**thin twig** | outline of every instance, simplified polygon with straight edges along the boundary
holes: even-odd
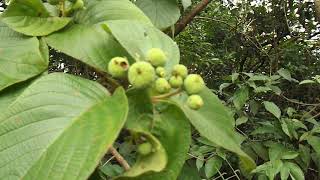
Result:
[[[320,103],[314,104],[305,103],[301,102],[291,99],[290,99],[283,95],[280,95],[281,97],[288,101],[292,103],[298,104],[304,106],[316,106],[320,105]]]
[[[114,156],[117,161],[125,170],[126,171],[128,171],[130,168],[130,166],[120,153],[112,146],[109,148],[109,152]]]

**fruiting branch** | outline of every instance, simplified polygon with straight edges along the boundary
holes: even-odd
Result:
[[[197,15],[204,9],[208,6],[207,5],[213,0],[202,0],[191,12],[184,17],[178,22],[176,23],[175,30],[175,36],[176,36],[183,31],[186,27],[194,18]]]
[[[130,170],[130,166],[120,153],[112,146],[109,148],[109,152],[114,156],[117,161],[125,170],[126,171]]]

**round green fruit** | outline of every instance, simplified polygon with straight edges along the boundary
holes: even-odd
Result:
[[[147,53],[146,60],[152,64],[152,65],[156,67],[160,66],[164,66],[167,61],[167,58],[165,54],[161,49],[157,48],[154,48],[150,49]]]
[[[170,91],[171,87],[168,81],[164,78],[158,78],[155,83],[155,90],[156,88],[157,92],[162,93],[166,93]]]
[[[137,152],[140,154],[144,156],[150,154],[152,152],[152,148],[153,148],[151,143],[147,142],[145,143],[141,143],[143,144],[138,145]]]
[[[73,10],[83,9],[84,7],[84,1],[82,0],[76,0],[72,7]]]
[[[198,95],[192,95],[188,97],[187,102],[188,107],[194,110],[197,110],[201,108],[204,104],[203,99]]]
[[[176,88],[180,88],[183,84],[183,78],[180,76],[172,76],[169,80],[169,82],[171,86],[171,87]]]
[[[48,0],[47,2],[52,5],[56,5],[59,4],[60,0]]]
[[[166,75],[166,70],[162,67],[157,67],[156,70],[156,74],[160,77],[165,77]]]
[[[116,58],[112,58],[108,65],[108,71],[112,76],[117,78],[121,78],[125,77],[127,72],[129,68],[129,63],[127,59],[122,57],[114,57]]]
[[[129,83],[130,82],[134,88],[144,88],[150,85],[151,85],[155,78],[156,77],[155,70],[151,64],[147,62],[142,61],[134,63],[129,69],[128,74]]]
[[[204,90],[205,85],[204,81],[200,75],[196,74],[191,74],[189,75],[188,75],[184,81],[184,87],[188,94],[195,94],[199,93],[203,88]]]
[[[188,74],[188,70],[186,66],[179,64],[177,66],[176,64],[173,68],[172,73],[174,76],[181,76],[182,78],[186,78]]]

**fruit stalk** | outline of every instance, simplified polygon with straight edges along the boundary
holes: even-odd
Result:
[[[156,101],[162,99],[168,98],[178,94],[182,92],[182,89],[180,88],[172,92],[165,94],[157,96],[153,96],[152,99],[152,101]]]

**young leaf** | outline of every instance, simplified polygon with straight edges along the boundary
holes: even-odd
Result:
[[[0,91],[5,88],[16,83],[24,81],[29,79],[43,72],[47,69],[49,60],[48,57],[49,52],[46,43],[45,45],[41,39],[40,41],[35,37],[31,37],[25,36],[12,30],[5,25],[0,22],[0,72],[1,76],[0,81]]]
[[[64,27],[70,22],[71,18],[63,17],[51,17],[49,13],[43,4],[41,0],[12,0],[9,5],[5,11],[2,15],[2,21],[8,25],[9,27],[18,32],[31,36],[44,36],[61,29]]]
[[[163,30],[175,24],[178,20],[180,16],[180,12],[177,1],[169,0],[160,0],[162,1],[156,0],[136,0],[136,4],[151,20],[154,25],[158,28],[162,30]]]
[[[0,119],[0,140],[2,143],[0,145],[0,171],[1,177],[9,177],[23,179],[86,179],[94,170],[100,160],[117,137],[126,119],[128,108],[127,98],[123,89],[118,89],[112,96],[100,85],[94,82],[70,75],[59,73],[54,73],[46,76],[38,80],[26,89],[6,111],[1,114]]]
[[[280,119],[281,115],[281,111],[280,109],[275,103],[267,101],[264,101],[263,103],[265,107],[266,110],[271,113],[276,117],[279,119]]]
[[[118,178],[116,179],[128,179],[139,176],[147,172],[159,172],[163,170],[166,166],[168,161],[166,151],[159,141],[158,139],[148,132],[144,132],[139,130],[135,131],[134,129],[130,129],[130,131],[143,135],[147,140],[148,142],[152,144],[152,149],[153,149],[151,153],[147,155],[139,155],[137,160],[135,164],[131,167],[129,171],[127,171]]]

